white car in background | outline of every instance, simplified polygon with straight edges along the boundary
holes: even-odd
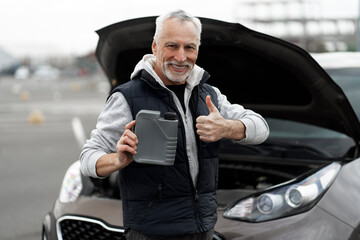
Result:
[[[40,65],[36,67],[34,71],[33,76],[35,79],[46,80],[54,80],[59,78],[60,76],[60,70],[57,68],[50,65],[44,64],[45,65]]]
[[[19,79],[23,80],[24,79],[28,79],[30,77],[31,73],[30,68],[26,66],[20,66],[20,67],[16,69],[14,75],[15,79]]]

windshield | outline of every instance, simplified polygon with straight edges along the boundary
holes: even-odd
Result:
[[[309,147],[313,152],[318,150],[318,154],[312,154],[315,155],[323,156],[326,158],[340,158],[344,156],[354,144],[353,140],[344,134],[327,129],[307,124],[296,122],[270,118],[267,119],[270,129],[270,134],[269,139],[265,142],[278,144],[280,143],[295,146]],[[335,82],[342,88],[350,102],[359,120],[360,118],[360,68],[335,68],[330,69],[325,69]]]
[[[288,149],[291,148],[295,151],[297,150],[302,152],[306,149],[307,155],[302,154],[303,157],[299,156],[299,158],[315,158],[317,157],[326,159],[339,158],[343,157],[354,144],[353,140],[346,135],[341,133],[324,128],[298,122],[271,118],[266,118],[270,129],[270,134],[268,139],[265,144],[275,145],[279,146],[280,145]]]
[[[328,73],[337,84],[342,88],[350,102],[359,120],[360,118],[360,67],[358,68],[345,68],[329,69],[325,69]]]

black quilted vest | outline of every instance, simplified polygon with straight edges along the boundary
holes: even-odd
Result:
[[[176,112],[179,120],[177,150],[174,166],[162,166],[132,163],[120,171],[120,188],[123,210],[124,226],[133,229],[153,238],[163,238],[197,233],[207,231],[213,228],[217,220],[217,207],[216,194],[218,178],[218,156],[219,142],[209,143],[201,141],[196,133],[199,165],[198,185],[194,187],[190,174],[188,158],[186,152],[184,124],[179,116],[179,112],[169,91],[156,82],[146,71],[142,70],[134,79],[116,88],[113,92],[119,91],[125,96],[134,118],[139,111],[143,109],[160,111],[162,114],[166,112]],[[192,94],[189,105],[194,121],[198,116],[210,114],[205,101],[206,95],[210,95],[213,102],[217,107],[217,95],[211,86],[205,83],[209,76],[206,72],[199,85],[194,88]]]

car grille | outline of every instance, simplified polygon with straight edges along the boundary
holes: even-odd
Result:
[[[121,240],[124,234],[124,229],[118,228],[110,227],[98,220],[93,219],[84,217],[70,216],[65,216],[58,219],[57,224],[57,235],[59,240],[102,240],[106,239],[117,240]]]
[[[57,234],[58,240],[121,240],[124,235],[125,230],[121,228],[110,227],[98,220],[93,219],[84,217],[72,216],[63,216],[57,220]],[[224,239],[220,234],[215,232],[212,240],[222,240]]]

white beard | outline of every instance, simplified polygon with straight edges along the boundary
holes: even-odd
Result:
[[[175,61],[167,61],[166,63],[165,61],[164,74],[170,81],[178,83],[182,82],[187,79],[187,78],[190,74],[193,67],[191,64],[186,62],[182,64],[180,64]],[[181,65],[181,68],[188,68],[188,71],[184,73],[180,74],[173,73],[170,69],[169,71],[168,65],[173,65],[176,69],[176,65]]]

